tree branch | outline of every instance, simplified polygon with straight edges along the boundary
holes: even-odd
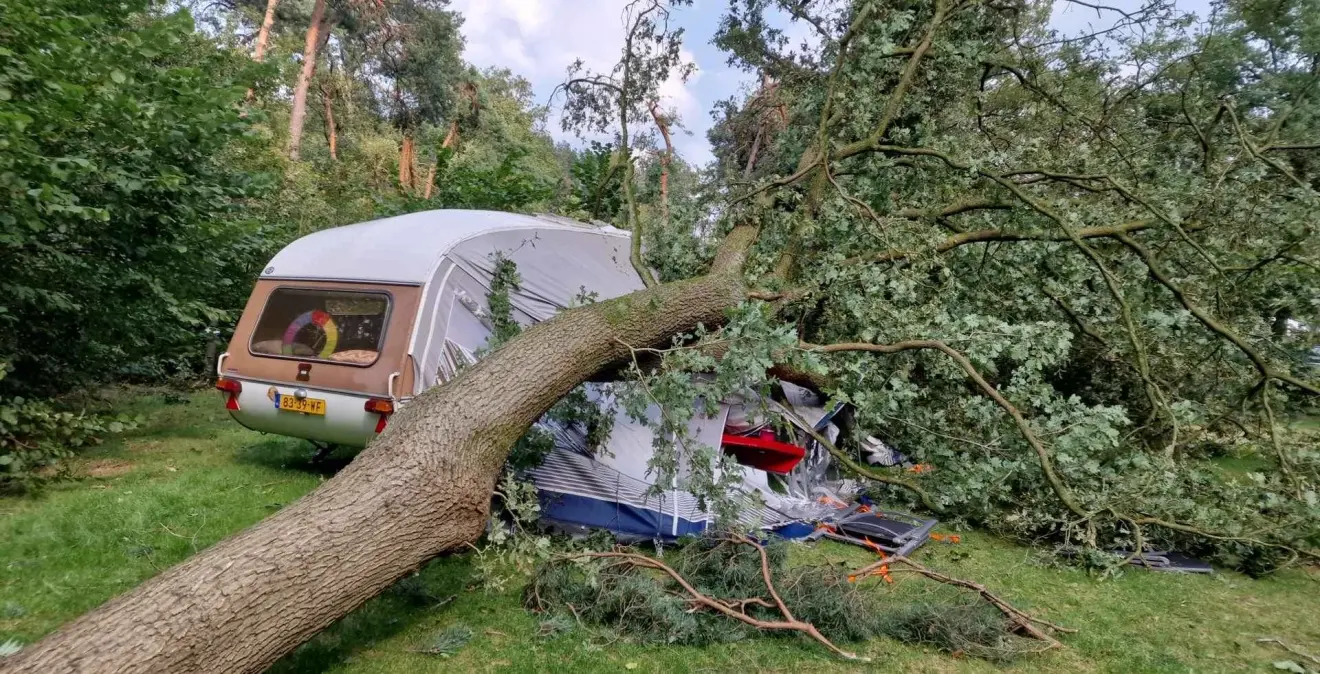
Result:
[[[1262,149],[1261,152],[1290,151],[1307,151],[1320,150],[1320,143],[1315,144],[1283,144],[1273,145]]]
[[[922,60],[930,49],[936,32],[948,15],[949,8],[944,0],[936,0],[934,14],[923,36],[905,65],[897,84],[889,96],[879,122],[869,136],[840,149],[835,157],[842,158],[856,153],[853,148],[865,148],[879,144],[888,132],[890,126],[898,115],[907,92],[913,84],[917,70]],[[821,159],[828,161],[828,156]]]
[[[987,229],[960,233],[950,237],[931,248],[924,250],[905,250],[897,249],[847,258],[841,264],[847,265],[865,263],[890,262],[905,259],[926,253],[940,254],[961,246],[979,242],[998,241],[1012,242],[1023,241],[1070,241],[1071,237],[1065,233],[1051,232],[1013,232],[996,229]],[[1153,220],[1134,220],[1113,225],[1084,228],[1072,231],[1081,239],[1112,237],[1118,234],[1148,229],[1155,225]]]
[[[915,483],[902,478],[891,476],[862,465],[840,449],[787,406],[777,405],[778,410],[792,420],[827,451],[846,468],[861,477],[904,488],[918,496],[926,508],[935,513],[944,513],[944,508],[934,501],[930,494]]]
[[[921,209],[909,208],[896,211],[894,216],[914,219],[947,217],[977,210],[1012,210],[1012,205],[1000,201],[982,198],[965,198],[939,208]]]
[[[1046,642],[1050,648],[1060,647],[1062,644],[1039,628],[1037,624],[1062,633],[1076,633],[1077,630],[1064,627],[1032,616],[1017,608],[988,590],[985,586],[978,583],[954,578],[935,571],[905,556],[889,556],[851,573],[850,576],[861,578],[869,575],[884,565],[901,564],[923,576],[941,583],[975,591],[986,601],[997,608],[1019,628],[1038,640]]]
[[[1160,266],[1154,255],[1147,249],[1125,234],[1119,234],[1114,237],[1135,253],[1143,262],[1155,280],[1166,287],[1182,305],[1208,329],[1229,341],[1251,361],[1262,377],[1276,379],[1291,385],[1314,395],[1320,395],[1320,388],[1286,373],[1275,371],[1261,354],[1232,329],[1221,323],[1189,298],[1183,289],[1175,283]]]
[[[688,594],[692,602],[713,611],[758,629],[776,631],[797,631],[812,638],[840,657],[850,660],[866,660],[850,652],[842,650],[818,631],[813,625],[796,620],[779,598],[769,574],[767,557],[763,546],[744,536],[737,539],[727,539],[742,544],[748,544],[757,548],[762,557],[764,579],[784,618],[782,621],[765,621],[754,618],[700,592],[678,572],[660,560],[642,554],[623,552],[585,552],[567,556],[566,559],[613,559],[634,566],[658,571],[668,576]]]
[[[1069,510],[1082,517],[1089,517],[1072,491],[1065,485],[1055,469],[1051,455],[1027,422],[1019,410],[983,378],[979,372],[965,355],[941,341],[933,340],[910,340],[891,344],[845,343],[818,345],[801,342],[799,348],[820,353],[832,353],[854,351],[894,354],[906,351],[927,349],[941,351],[955,362],[986,396],[990,398],[1010,415],[1021,434],[1036,454],[1042,469],[1052,489]]]

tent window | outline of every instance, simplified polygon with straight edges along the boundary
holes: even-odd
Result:
[[[271,293],[251,338],[250,352],[256,356],[317,360],[364,367],[373,364],[379,356],[391,303],[391,297],[385,292],[359,292],[322,289],[280,287]]]

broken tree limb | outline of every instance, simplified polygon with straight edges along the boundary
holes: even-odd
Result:
[[[965,355],[938,340],[911,340],[889,344],[847,343],[820,345],[801,342],[799,348],[822,353],[860,351],[893,354],[911,350],[930,349],[939,350],[952,358],[986,395],[993,400],[1011,416],[1024,438],[1036,453],[1043,471],[1053,490],[1067,508],[1086,522],[1092,521],[1096,515],[1083,509],[1074,492],[1063,483],[1055,468],[1050,454],[1018,409],[983,378]],[[1290,563],[1301,557],[1320,561],[1320,551],[1271,542],[1248,536],[1237,536],[1219,533],[1191,525],[1155,517],[1127,514],[1112,508],[1104,508],[1117,518],[1135,526],[1151,525],[1174,531],[1221,541],[1231,541],[1287,551],[1292,557]]]
[[[754,618],[739,610],[735,610],[734,606],[752,603],[763,606],[770,602],[757,598],[727,602],[710,597],[700,592],[679,573],[661,561],[645,555],[620,551],[579,553],[570,557],[584,559],[615,559],[637,567],[657,570],[668,576],[683,589],[693,603],[758,629],[773,631],[797,631],[813,639],[843,659],[869,661],[835,645],[811,624],[797,620],[779,596],[774,586],[765,549],[758,542],[746,537],[725,539],[735,543],[753,545],[761,556],[764,581],[774,601],[774,605],[785,619],[777,621],[771,621]]]
[[[983,378],[968,358],[957,350],[938,340],[911,340],[890,344],[850,343],[819,345],[802,342],[799,346],[805,350],[823,353],[831,353],[851,351],[863,351],[887,354],[894,354],[906,351],[927,349],[941,351],[955,362],[986,396],[990,398],[1010,415],[1022,435],[1036,454],[1043,472],[1055,493],[1066,506],[1077,515],[1084,517],[1088,515],[1070,488],[1065,485],[1055,469],[1053,460],[1049,451],[1030,426],[1019,410]]]
[[[790,408],[785,406],[778,406],[780,411],[785,414],[825,449],[848,470],[860,477],[883,483],[901,487],[910,491],[918,497],[926,508],[936,513],[940,513],[944,510],[927,492],[914,482],[902,478],[889,475],[862,465],[813,428]]]
[[[941,583],[972,590],[976,592],[986,601],[998,609],[1020,629],[1031,636],[1046,643],[1049,648],[1062,647],[1061,643],[1041,629],[1038,625],[1060,633],[1077,633],[1076,629],[1066,628],[1033,616],[1019,609],[988,590],[984,585],[970,581],[954,578],[935,571],[905,556],[887,556],[880,560],[851,573],[852,577],[863,578],[885,565],[902,564],[918,574]]]

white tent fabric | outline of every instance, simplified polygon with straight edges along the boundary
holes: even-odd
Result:
[[[426,295],[435,310],[419,318],[413,353],[420,390],[448,379],[455,373],[454,353],[475,354],[485,346],[492,330],[487,300],[499,255],[515,263],[519,279],[519,289],[510,293],[514,320],[525,326],[548,319],[560,310],[589,299],[604,300],[631,293],[644,287],[628,261],[629,235],[613,228],[546,226],[537,218],[527,218],[533,222],[526,228],[503,228],[475,235],[457,243],[447,252]]]
[[[542,493],[543,513],[555,523],[588,528],[603,528],[630,536],[670,538],[699,533],[714,523],[714,517],[692,494],[674,487],[685,482],[686,475],[658,475],[648,467],[654,453],[655,435],[652,428],[659,419],[660,411],[654,406],[647,409],[650,424],[637,422],[620,410],[616,411],[613,429],[605,447],[594,453],[588,449],[584,432],[552,423],[542,424],[555,435],[556,447],[539,466],[527,472]],[[739,505],[739,519],[742,524],[755,527],[779,524],[804,516],[791,512],[802,507],[805,500],[782,494],[770,487],[766,472],[738,465],[740,487],[733,497]],[[695,416],[689,424],[688,446],[678,448],[688,460],[696,447],[719,448],[730,406],[723,403],[713,417]],[[593,386],[593,400],[608,397],[608,385]],[[814,516],[818,509],[808,508]]]

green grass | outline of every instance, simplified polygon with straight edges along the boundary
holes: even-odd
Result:
[[[848,646],[875,660],[868,667],[840,663],[806,640],[793,637],[766,638],[712,647],[647,646],[581,628],[548,639],[538,636],[538,618],[521,609],[517,588],[491,593],[483,590],[468,555],[440,558],[321,634],[274,666],[276,672],[567,671],[901,671],[1143,672],[1272,671],[1271,661],[1296,658],[1255,640],[1273,636],[1312,652],[1320,651],[1320,572],[1293,569],[1259,581],[1230,572],[1197,578],[1135,571],[1105,582],[1078,570],[1043,566],[1034,550],[971,532],[957,545],[930,543],[916,557],[951,575],[978,580],[1021,606],[1081,631],[1065,638],[1066,649],[997,666],[884,639]],[[0,643],[13,637],[27,644],[87,610],[271,512],[315,487],[329,469],[311,465],[306,444],[251,433],[230,422],[213,395],[178,396],[151,394],[127,399],[148,420],[142,429],[83,455],[73,465],[74,479],[54,485],[36,497],[0,497]],[[868,554],[849,547],[830,544],[796,550],[794,563],[860,565]],[[450,657],[417,653],[450,627],[472,630],[472,639]],[[922,581],[902,577],[895,589],[875,582],[875,593],[928,592]]]

